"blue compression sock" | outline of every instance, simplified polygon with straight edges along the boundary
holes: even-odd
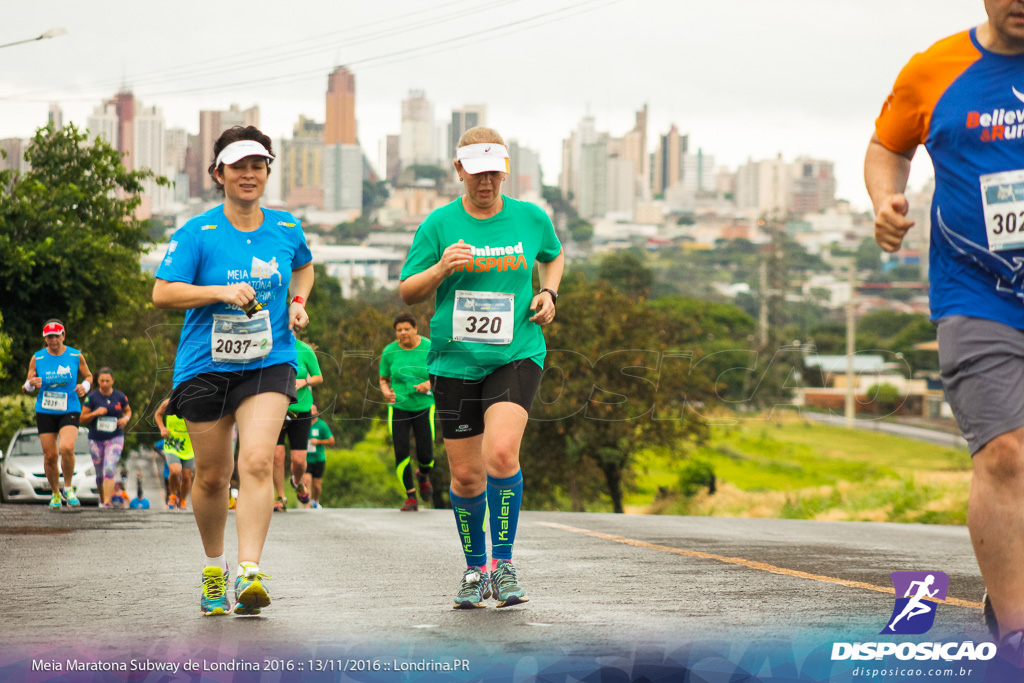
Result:
[[[523,479],[521,470],[510,477],[502,479],[487,476],[487,496],[490,518],[492,553],[493,558],[501,560],[511,560],[513,547],[523,494]]]
[[[450,500],[456,520],[460,538],[465,555],[468,567],[478,567],[486,565],[486,542],[485,521],[487,509],[487,493],[482,493],[472,498],[463,498],[450,491]]]

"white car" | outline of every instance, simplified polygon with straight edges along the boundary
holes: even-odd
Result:
[[[0,499],[4,502],[48,502],[51,498],[51,488],[45,474],[43,453],[36,427],[25,427],[15,433],[6,452],[0,453]],[[88,428],[80,427],[75,446],[75,470],[73,481],[79,500],[83,503],[97,504],[99,499],[88,440]]]

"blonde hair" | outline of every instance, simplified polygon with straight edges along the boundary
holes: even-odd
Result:
[[[505,146],[505,143],[501,135],[495,129],[480,126],[469,129],[463,133],[459,140],[457,147],[462,147],[474,144],[489,143],[499,144]]]

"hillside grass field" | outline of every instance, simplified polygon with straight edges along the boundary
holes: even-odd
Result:
[[[696,515],[965,524],[971,465],[969,453],[894,436],[806,422],[794,414],[775,415],[772,420],[749,419],[712,427],[709,441],[682,454],[665,449],[648,449],[638,453],[635,480],[627,500],[629,511]],[[715,494],[708,493],[709,471],[714,473]]]

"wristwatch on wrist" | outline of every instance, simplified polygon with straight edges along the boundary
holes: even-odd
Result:
[[[542,288],[539,292],[546,292],[551,295],[553,304],[557,305],[557,301],[558,295],[556,292],[549,288]]]

